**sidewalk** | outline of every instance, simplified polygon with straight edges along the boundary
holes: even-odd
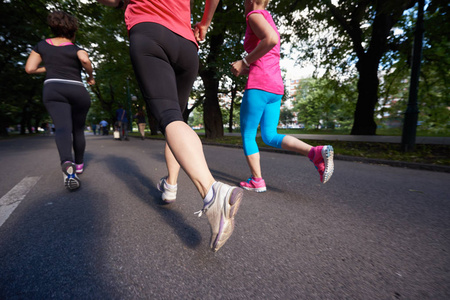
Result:
[[[363,135],[332,135],[310,134],[290,134],[290,135],[302,140],[316,140],[339,141],[366,142],[396,143],[401,143],[402,136],[395,136]],[[416,144],[431,144],[446,145],[450,145],[450,137],[416,137]],[[240,136],[240,133],[225,133],[225,135],[232,136]]]
[[[429,164],[391,160],[368,158],[353,156],[335,154],[335,159],[340,160],[358,162],[372,164],[379,164],[397,167],[433,171],[450,173],[450,167],[448,166]],[[394,143],[401,144],[401,136],[383,136],[351,135],[329,135],[307,134],[290,134],[293,136],[302,140],[316,140],[339,141],[366,142]],[[416,137],[416,144],[450,145],[450,137]],[[278,152],[290,154],[295,153],[290,151],[268,147],[260,147],[260,151]],[[225,133],[226,136],[240,136],[240,133]],[[213,142],[207,142],[203,141],[204,144],[220,145]],[[229,147],[241,147],[239,146],[226,145]]]

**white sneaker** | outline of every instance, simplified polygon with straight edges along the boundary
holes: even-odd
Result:
[[[77,176],[76,173],[76,168],[75,164],[69,161],[64,162],[61,167],[63,172],[64,177],[64,181],[65,187],[69,189],[69,190],[73,190],[77,189],[81,186],[81,182]]]
[[[239,208],[243,195],[243,189],[238,187],[233,187],[220,182],[215,182],[212,187],[214,195],[212,199],[209,203],[205,204],[202,210],[198,212],[199,217],[205,212],[211,227],[212,236],[211,237],[210,246],[214,252],[219,250],[232,235],[234,228],[234,218]]]
[[[171,203],[176,201],[177,187],[173,188],[169,188],[167,185],[167,180],[166,182],[167,177],[168,176],[161,178],[158,184],[157,183],[157,188],[161,193],[162,191],[162,200],[167,203]]]

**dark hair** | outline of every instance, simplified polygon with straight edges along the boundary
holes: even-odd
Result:
[[[78,20],[73,16],[65,12],[61,11],[56,11],[49,14],[47,18],[47,22],[50,27],[53,34],[57,37],[64,37],[69,39],[73,39],[78,28]]]

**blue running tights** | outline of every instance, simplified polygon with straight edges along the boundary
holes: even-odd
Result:
[[[255,139],[256,137],[258,125],[261,124],[261,135],[264,143],[272,147],[281,148],[282,139],[286,136],[277,133],[277,128],[279,120],[282,95],[279,95],[256,89],[245,90],[241,106],[240,115],[240,120],[241,132],[245,156],[248,156],[259,152],[259,150]]]

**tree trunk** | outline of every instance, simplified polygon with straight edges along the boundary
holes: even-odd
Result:
[[[207,58],[207,65],[206,69],[201,67],[200,72],[199,73],[205,87],[205,101],[203,105],[203,121],[205,125],[205,137],[208,139],[214,139],[223,137],[223,130],[222,111],[220,110],[219,99],[217,95],[219,91],[219,84],[220,78],[216,60],[219,55],[224,40],[224,36],[222,32],[211,35],[210,47],[210,51]]]
[[[234,103],[236,96],[237,93],[236,84],[233,84],[231,100],[229,115],[229,123],[228,132],[231,133],[232,133],[233,129],[233,117],[234,107]]]
[[[214,139],[222,137],[224,134],[222,116],[218,99],[218,95],[220,78],[218,66],[219,64],[216,58],[220,57],[221,48],[224,41],[224,34],[221,30],[213,31],[210,32],[210,40],[209,47],[210,51],[206,59],[206,68],[200,64],[200,69],[199,73],[204,84],[205,90],[204,115],[205,137],[209,139]],[[215,13],[218,15],[224,11],[220,3]]]
[[[219,104],[218,97],[218,93],[219,81],[214,71],[210,70],[202,72],[201,78],[202,77],[205,88],[204,115],[203,115],[205,130],[205,137],[209,139],[214,139],[218,138],[223,137],[224,133],[223,126],[222,115]]]
[[[374,112],[378,99],[378,93],[379,81],[377,72],[378,68],[378,60],[370,59],[370,57],[365,56],[359,60],[357,64],[357,68],[360,76],[358,82],[358,98],[354,115],[354,121],[351,133],[353,135],[375,135],[377,126],[374,120]]]

